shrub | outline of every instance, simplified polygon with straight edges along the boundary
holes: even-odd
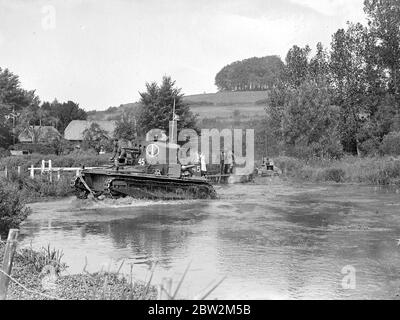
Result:
[[[292,175],[296,175],[296,172],[299,172],[300,170],[304,165],[301,161],[295,158],[287,157],[279,157],[275,159],[274,158],[274,162],[277,167],[281,170],[283,174]]]
[[[333,181],[339,183],[344,181],[345,177],[346,174],[344,170],[340,168],[325,168],[320,171],[318,175],[318,178],[323,181]]]
[[[5,149],[1,147],[0,148],[0,158],[6,157],[10,156],[10,151]]]
[[[400,155],[400,132],[392,132],[385,136],[383,139],[381,147],[383,154],[388,155]]]
[[[50,248],[50,244],[45,248],[44,246],[40,251],[36,251],[31,247],[27,248],[23,248],[19,253],[21,259],[23,259],[25,264],[28,264],[32,266],[36,272],[41,272],[44,267],[50,265],[54,267],[57,274],[63,271],[67,268],[66,264],[62,262],[63,255],[62,251]]]
[[[379,155],[381,146],[380,142],[378,138],[374,137],[363,142],[359,147],[363,155],[368,156],[375,156]]]
[[[18,228],[21,222],[22,222],[27,218],[30,213],[30,209],[28,209],[25,205],[24,197],[18,187],[14,184],[4,180],[5,179],[1,179],[0,182],[0,233],[5,234],[9,228]]]

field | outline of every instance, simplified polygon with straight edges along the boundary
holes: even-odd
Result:
[[[184,97],[184,101],[188,103],[192,111],[199,115],[200,120],[212,118],[218,118],[222,120],[228,120],[233,118],[233,114],[237,109],[236,113],[242,119],[250,119],[258,117],[265,114],[264,109],[266,95],[266,91],[253,91],[251,92],[221,92],[208,94],[190,95]],[[124,110],[135,108],[139,105],[136,103],[131,103],[105,111],[89,112],[89,120],[115,120],[119,118]]]

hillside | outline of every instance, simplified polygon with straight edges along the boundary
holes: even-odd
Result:
[[[232,118],[235,111],[240,113],[244,118],[255,118],[264,114],[264,108],[266,96],[266,91],[242,91],[240,92],[222,92],[206,94],[202,94],[185,96],[184,99],[189,105],[193,112],[199,114],[200,119],[220,118],[225,119]],[[88,114],[90,120],[117,120],[125,110],[133,109],[138,107],[138,103],[121,104],[119,107],[112,107],[105,111],[90,111]]]

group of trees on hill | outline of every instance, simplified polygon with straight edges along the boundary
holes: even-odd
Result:
[[[290,49],[286,57],[283,74],[267,92],[267,105],[268,129],[275,140],[279,142],[281,149],[301,156],[339,156],[344,152],[356,154],[378,154],[400,143],[400,5],[398,0],[366,0],[364,6],[369,22],[366,26],[359,23],[348,23],[346,28],[338,30],[332,37],[331,48],[324,48],[319,42],[315,55],[311,56],[310,46],[303,47],[295,46]]]
[[[272,86],[276,78],[281,78],[284,68],[282,60],[277,56],[267,56],[260,58],[255,57],[241,61],[235,62],[226,66],[216,75],[215,84],[220,91],[249,91],[266,90]]]

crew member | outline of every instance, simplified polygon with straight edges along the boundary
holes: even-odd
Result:
[[[199,156],[201,172],[201,176],[205,176],[207,173],[206,162],[204,154],[201,152],[200,152]]]
[[[225,152],[223,151],[221,151],[220,158],[220,175],[223,175],[224,174],[225,164]]]

